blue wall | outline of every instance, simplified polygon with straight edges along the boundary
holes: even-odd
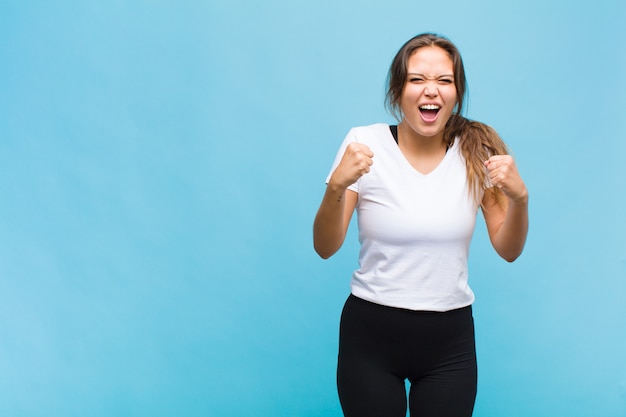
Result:
[[[358,250],[354,228],[341,252],[327,262],[315,257],[311,242],[312,221],[324,189],[323,182],[341,140],[351,126],[393,120],[383,110],[384,81],[389,62],[402,43],[417,32],[434,31],[448,35],[462,50],[470,83],[469,116],[492,124],[510,144],[531,193],[531,230],[525,254],[511,266],[495,256],[480,221],[472,247],[471,282],[475,291],[480,378],[476,417],[626,417],[626,258],[625,183],[626,7],[624,1],[576,2],[561,0],[447,2],[384,1],[108,1],[58,2],[0,0],[0,403],[1,416],[341,416],[334,383],[338,319]]]

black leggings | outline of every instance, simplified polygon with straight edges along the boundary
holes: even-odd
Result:
[[[411,417],[468,417],[472,415],[476,395],[477,373],[474,328],[471,306],[443,313],[406,310],[383,306],[363,300],[352,295],[346,300],[341,319],[337,381],[341,406],[346,417],[405,417],[407,408],[406,380],[410,381],[409,405]]]

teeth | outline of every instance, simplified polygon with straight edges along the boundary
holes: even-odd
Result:
[[[440,108],[440,106],[433,104],[426,104],[428,105],[424,105],[420,106],[420,109],[427,110],[439,110]]]

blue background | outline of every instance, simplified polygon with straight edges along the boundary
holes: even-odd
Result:
[[[574,2],[567,0],[418,2],[414,1],[130,1],[0,1],[0,395],[0,416],[341,416],[334,383],[338,321],[359,247],[353,227],[341,252],[325,262],[312,250],[311,224],[324,190],[324,179],[341,141],[351,126],[392,121],[382,108],[387,67],[400,45],[415,34],[432,30],[450,37],[463,53],[470,86],[468,116],[494,125],[512,149],[531,193],[531,229],[525,253],[514,265],[500,260],[491,249],[481,219],[472,245],[471,282],[478,299],[475,305],[480,381],[475,417],[626,416],[626,252],[625,189],[626,3],[620,1]]]

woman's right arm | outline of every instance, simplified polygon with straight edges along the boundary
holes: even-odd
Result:
[[[373,154],[367,146],[359,143],[353,142],[348,145],[342,158],[329,180],[322,202],[315,218],[313,229],[314,247],[319,256],[326,259],[333,255],[342,245],[345,238],[350,220],[358,199],[358,193],[347,189],[352,184],[356,182],[361,176],[370,171],[372,163]]]
[[[344,241],[351,218],[359,195],[355,192],[328,184],[323,199],[314,221],[314,248],[320,257],[327,259],[339,250]]]

